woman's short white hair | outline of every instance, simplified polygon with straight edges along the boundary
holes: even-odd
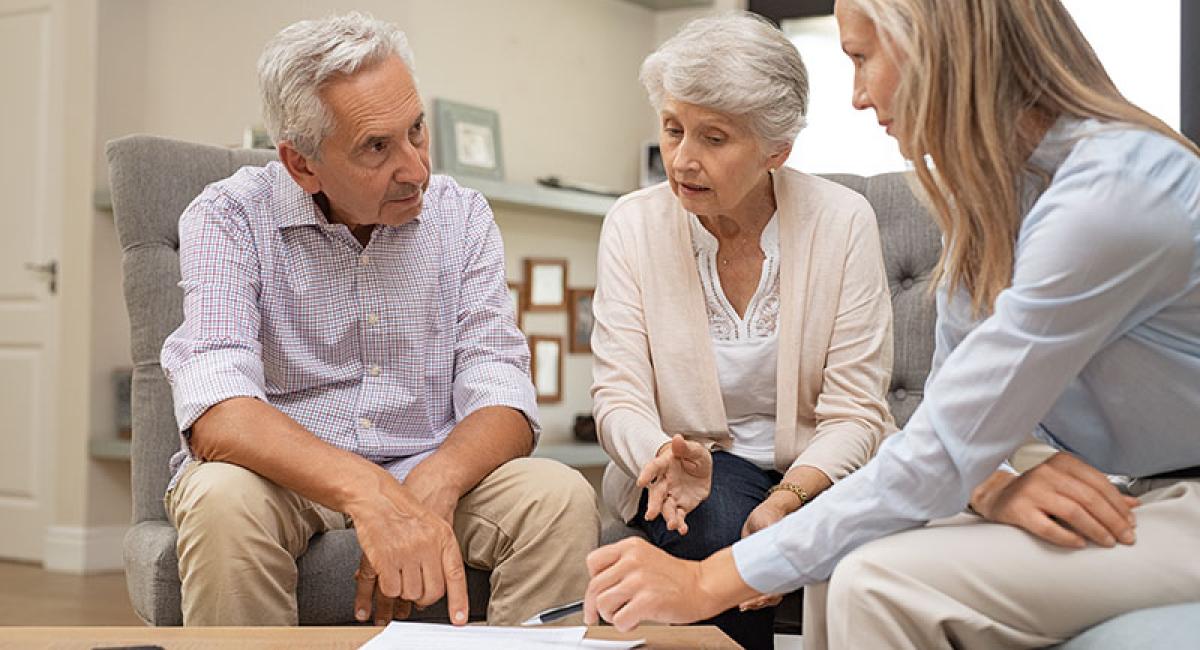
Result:
[[[320,88],[336,75],[348,75],[392,56],[398,56],[415,76],[414,60],[406,35],[395,26],[364,13],[352,12],[347,14],[297,22],[283,29],[267,44],[258,62],[259,85],[266,129],[274,142],[289,141],[298,152],[307,157],[316,157],[321,143],[333,128],[332,116],[319,95]]]
[[[779,29],[765,19],[748,12],[733,12],[692,21],[645,59],[641,68],[640,78],[655,109],[661,110],[664,100],[668,98],[747,118],[751,128],[769,148],[791,144],[804,126],[809,94],[807,71],[798,51]]]

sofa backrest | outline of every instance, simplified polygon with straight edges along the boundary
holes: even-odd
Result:
[[[244,165],[262,165],[276,158],[275,151],[234,149],[188,143],[150,136],[136,135],[110,141],[106,146],[113,210],[123,257],[124,292],[130,321],[133,364],[132,405],[132,484],[135,522],[166,519],[162,498],[169,479],[168,464],[170,456],[180,448],[170,389],[158,362],[163,341],[182,322],[182,292],[180,287],[178,219],[184,210],[206,185],[229,176]]]
[[[264,164],[276,158],[274,151],[233,149],[183,142],[153,136],[135,135],[111,141],[106,147],[114,216],[123,253],[124,292],[130,321],[134,368],[132,394],[133,435],[132,476],[135,522],[166,519],[162,497],[169,479],[168,461],[179,445],[170,389],[158,362],[163,341],[182,322],[182,293],[179,287],[178,217],[207,184],[229,177],[242,166]],[[903,424],[919,404],[932,353],[934,310],[927,283],[939,251],[939,239],[932,221],[913,196],[902,173],[866,177],[847,175],[826,176],[866,196],[877,213],[895,317],[895,365],[888,400],[898,424]]]
[[[895,352],[892,380],[888,395],[888,402],[898,426],[903,426],[921,402],[925,380],[929,372],[934,342],[935,306],[930,287],[931,276],[941,250],[940,237],[934,221],[910,189],[906,174],[897,172],[866,177],[842,174],[823,175],[860,193],[867,198],[876,212],[882,243],[885,268],[892,296],[893,308]]]

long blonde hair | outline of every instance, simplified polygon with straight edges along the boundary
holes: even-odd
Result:
[[[1176,140],[1200,157],[1200,149],[1158,119],[1123,98],[1076,24],[1058,0],[848,0],[875,24],[881,43],[897,62],[901,77],[891,108],[902,138],[901,147],[913,161],[917,177],[943,233],[945,245],[935,272],[934,285],[947,278],[951,293],[961,286],[970,294],[975,313],[990,312],[999,293],[1011,285],[1016,242],[1021,222],[1021,182],[1027,173],[1046,180],[1046,171],[1031,168],[1028,161],[1041,131],[1029,128],[1031,123],[1047,126],[1063,115],[1142,127]]]

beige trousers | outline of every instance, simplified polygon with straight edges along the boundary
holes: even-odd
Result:
[[[838,564],[829,582],[805,588],[804,639],[806,650],[845,649],[1035,648],[1062,642],[1091,626],[1119,614],[1136,609],[1200,600],[1200,562],[1196,551],[1200,533],[1200,481],[1137,481],[1133,492],[1143,501],[1137,511],[1136,544],[1108,549],[1094,546],[1076,550],[1050,545],[1017,528],[989,522],[966,513],[871,542],[851,553]]]
[[[178,531],[178,549],[184,625],[298,625],[296,591],[298,574],[296,562],[314,534],[347,527],[345,517],[237,465],[218,462],[193,462],[166,498],[167,511]],[[577,471],[547,459],[518,458],[498,468],[459,501],[453,528],[467,565],[492,572],[488,622],[501,625],[517,624],[539,611],[582,598],[588,581],[585,556],[598,545],[599,523],[594,490]]]

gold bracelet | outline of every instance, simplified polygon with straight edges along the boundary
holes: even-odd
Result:
[[[782,482],[772,487],[768,490],[767,497],[769,497],[773,494],[780,491],[785,491],[793,493],[799,498],[801,507],[805,505],[809,500],[809,496],[803,488],[797,484],[792,483]]]

